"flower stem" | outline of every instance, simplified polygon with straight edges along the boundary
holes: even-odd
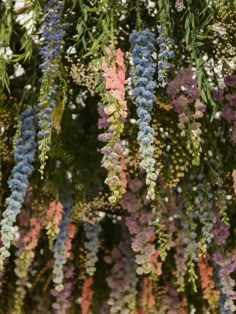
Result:
[[[141,31],[142,22],[141,18],[140,7],[140,0],[136,0],[136,29],[137,31]]]

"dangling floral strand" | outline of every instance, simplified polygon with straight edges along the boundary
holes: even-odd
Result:
[[[48,238],[49,238],[49,247],[52,248],[53,244],[54,241],[56,236],[59,232],[59,224],[62,218],[62,213],[63,207],[61,203],[60,202],[56,203],[57,202],[53,202],[49,204],[49,207],[47,213],[47,221],[48,221],[46,226]]]
[[[58,62],[62,49],[62,41],[64,36],[64,32],[60,24],[63,7],[62,1],[50,0],[45,8],[46,17],[42,26],[42,34],[44,41],[44,46],[39,50],[43,61],[40,67],[43,74],[40,92],[39,102],[37,106],[38,112],[38,123],[40,130],[38,134],[39,151],[40,151],[39,157],[41,165],[40,170],[41,176],[43,177],[44,170],[48,157],[47,155],[50,148],[52,125],[52,111],[56,106],[57,94],[59,91],[59,85],[55,82],[58,76],[58,70],[59,66]]]
[[[107,128],[106,132],[99,135],[99,140],[103,142],[108,143],[102,148],[101,152],[103,153],[102,166],[108,170],[108,175],[105,182],[109,187],[112,192],[112,196],[108,199],[111,203],[115,203],[120,200],[121,197],[124,192],[122,185],[122,178],[120,177],[121,167],[120,163],[123,152],[123,146],[120,138],[124,128],[124,123],[127,116],[127,107],[125,99],[125,74],[124,55],[120,48],[113,52],[112,52],[111,48],[107,48],[106,51],[108,60],[105,58],[102,59],[102,69],[104,73],[106,92],[101,94],[104,103],[104,107],[99,107],[100,118],[98,124],[99,129],[103,128]]]
[[[53,272],[54,276],[53,280],[55,284],[55,290],[60,291],[64,288],[63,281],[64,276],[63,271],[63,267],[66,263],[67,259],[70,255],[71,246],[71,242],[74,236],[75,230],[75,229],[74,225],[70,224],[69,215],[72,203],[72,201],[68,200],[65,204],[64,206],[62,219],[59,225],[59,232],[57,235],[55,244],[54,249],[54,261]]]
[[[152,108],[156,98],[154,94],[154,90],[156,86],[156,83],[153,79],[156,68],[156,64],[152,63],[152,56],[155,49],[155,42],[156,42],[154,34],[147,30],[140,32],[132,32],[129,39],[131,44],[133,45],[132,51],[132,55],[134,67],[131,73],[131,77],[134,88],[133,89],[133,93],[137,110],[138,119],[137,123],[139,128],[138,139],[140,143],[140,151],[142,160],[140,165],[146,170],[146,183],[148,187],[148,191],[147,198],[151,199],[155,199],[155,189],[157,176],[157,172],[155,168],[154,149],[153,145],[154,137],[154,131],[150,125]]]
[[[16,143],[16,147],[15,151],[14,158],[16,164],[12,171],[12,178],[8,182],[9,187],[11,191],[11,195],[6,201],[7,208],[3,213],[3,217],[4,217],[0,223],[1,225],[1,239],[3,246],[0,250],[0,270],[3,266],[3,262],[10,254],[9,250],[12,242],[17,236],[18,232],[13,228],[14,222],[16,221],[16,217],[20,212],[21,208],[29,183],[28,179],[31,174],[33,170],[32,164],[34,160],[36,144],[35,143],[35,113],[33,109],[26,109],[21,115],[21,123],[20,134],[18,139]]]
[[[18,278],[16,282],[17,287],[16,288],[15,300],[14,304],[14,308],[13,312],[16,314],[18,313],[21,314],[22,312],[22,307],[24,303],[24,299],[26,294],[26,288],[29,271],[33,260],[35,255],[35,250],[38,244],[39,237],[40,235],[41,227],[39,223],[36,218],[31,218],[30,223],[31,230],[25,235],[23,239],[23,243],[24,247],[20,247],[17,253],[18,257],[19,258],[15,260],[16,264],[15,272]]]

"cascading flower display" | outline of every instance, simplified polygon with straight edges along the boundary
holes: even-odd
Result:
[[[200,119],[202,119],[206,110],[206,105],[200,101],[200,93],[198,88],[198,84],[194,73],[191,67],[188,68],[183,69],[178,73],[175,79],[168,83],[167,90],[167,94],[169,97],[174,110],[178,114],[179,122],[178,127],[182,130],[180,134],[184,137],[187,136],[187,143],[186,147],[192,156],[192,165],[199,165],[202,150],[201,143],[201,137],[200,137],[202,133]]]
[[[92,288],[93,282],[94,282],[93,277],[87,277],[84,281],[82,289],[81,304],[81,308],[82,314],[87,314],[89,313],[92,302],[92,299],[94,292]]]
[[[29,275],[30,267],[35,256],[35,250],[38,244],[41,229],[41,225],[39,223],[36,218],[31,218],[30,223],[31,230],[24,236],[23,241],[23,247],[19,247],[19,249],[17,253],[18,257],[16,261],[16,265],[15,272],[18,278],[16,282],[16,286],[17,286],[15,295],[14,306],[14,313],[22,313],[22,307],[24,303],[24,300],[26,293],[27,280]]]
[[[40,168],[41,176],[43,177],[44,170],[48,156],[47,155],[50,148],[52,125],[52,114],[53,110],[56,106],[58,99],[58,95],[60,87],[58,80],[58,74],[59,68],[58,59],[62,51],[62,43],[64,35],[64,30],[63,30],[60,22],[63,9],[63,3],[60,1],[50,0],[45,8],[45,19],[42,26],[43,47],[40,49],[40,53],[42,60],[42,62],[39,67],[42,72],[42,79],[39,100],[37,107],[38,111],[37,115],[38,117],[38,124],[40,131],[38,132],[39,156],[41,165]]]
[[[147,197],[151,199],[155,199],[155,189],[157,177],[157,171],[155,168],[155,159],[153,158],[154,150],[153,146],[154,136],[153,138],[154,132],[150,124],[153,105],[156,99],[154,92],[157,83],[153,80],[156,68],[156,64],[152,62],[152,56],[155,50],[155,42],[156,42],[154,34],[147,30],[140,32],[133,31],[129,38],[129,40],[132,45],[132,50],[133,68],[130,73],[133,86],[132,92],[137,110],[138,121],[137,122],[139,130],[138,136],[138,140],[140,144],[141,165],[146,172],[146,183],[148,187],[148,192]]]
[[[137,179],[130,180],[128,184],[130,191],[125,194],[121,202],[121,207],[129,212],[129,216],[125,218],[125,223],[128,228],[130,234],[131,240],[131,247],[135,254],[135,261],[138,265],[137,270],[137,274],[151,274],[155,277],[161,273],[161,264],[158,260],[158,255],[153,240],[155,237],[155,231],[154,226],[150,226],[149,223],[153,220],[154,216],[154,212],[143,212],[144,205],[142,199],[138,199],[134,193],[137,192],[143,187],[143,182]]]
[[[57,291],[54,289],[51,290],[51,295],[53,295],[56,299],[56,300],[52,305],[53,311],[54,309],[55,314],[64,314],[68,313],[68,312],[72,306],[72,299],[73,301],[72,295],[75,283],[74,275],[74,271],[73,260],[69,260],[71,261],[64,267],[64,279],[65,277],[64,289],[61,291]]]
[[[3,218],[0,223],[1,225],[1,241],[3,246],[0,249],[0,268],[2,268],[4,259],[10,255],[9,251],[12,241],[16,238],[15,231],[13,227],[16,220],[16,217],[20,212],[29,183],[29,177],[33,170],[32,164],[34,160],[36,144],[35,143],[35,137],[36,133],[35,128],[35,111],[32,109],[26,109],[21,115],[21,121],[20,134],[18,139],[16,143],[16,147],[14,155],[15,165],[12,171],[12,178],[8,182],[9,187],[11,191],[10,196],[6,199],[6,203],[7,207],[3,214]]]
[[[141,299],[140,304],[140,308],[138,312],[139,314],[143,314],[148,313],[153,311],[155,306],[155,298],[153,294],[153,287],[152,280],[146,277],[143,280],[142,285],[142,289],[140,299]]]
[[[120,138],[124,128],[124,123],[127,116],[127,107],[125,99],[125,72],[126,70],[124,62],[124,54],[120,48],[115,51],[108,47],[106,50],[108,60],[104,57],[102,60],[102,67],[105,83],[105,91],[101,95],[103,100],[104,106],[99,109],[100,118],[98,122],[98,128],[107,128],[106,132],[99,135],[99,140],[103,142],[108,143],[102,148],[101,152],[103,153],[102,166],[108,170],[108,175],[105,182],[109,187],[113,195],[108,199],[113,203],[118,202],[124,192],[122,186],[122,178],[120,177],[121,165],[120,165],[123,152],[123,146]]]
[[[206,257],[207,258],[199,257],[198,261],[198,265],[201,282],[201,287],[203,291],[203,298],[207,300],[212,310],[214,310],[217,306],[217,304],[219,300],[219,293],[215,288],[215,284],[213,278],[213,268],[208,264],[209,256],[206,256]]]
[[[222,293],[226,296],[226,300],[224,304],[224,309],[233,311],[234,312],[236,311],[236,307],[234,303],[236,299],[236,293],[234,290],[235,284],[235,280],[230,276],[234,271],[235,273],[236,266],[235,261],[235,257],[234,255],[229,253],[225,256],[218,252],[214,254],[214,262],[222,268],[219,271],[219,276]]]
[[[65,203],[63,207],[63,215],[60,223],[59,224],[59,233],[57,234],[56,241],[54,247],[54,259],[53,272],[54,276],[53,280],[55,284],[55,289],[60,292],[63,288],[63,280],[64,276],[63,271],[63,267],[66,263],[69,253],[68,248],[70,249],[71,247],[70,242],[71,244],[71,239],[74,235],[74,231],[72,231],[72,236],[69,237],[69,230],[70,230],[68,226],[70,221],[69,216],[72,204],[72,200],[68,199]],[[70,238],[68,244],[68,237]]]
[[[111,274],[106,279],[107,283],[111,290],[107,302],[110,307],[110,313],[117,313],[126,311],[126,313],[134,313],[136,306],[136,287],[137,279],[135,269],[135,265],[132,253],[129,247],[129,238],[125,238],[127,239],[119,243],[118,247],[113,249],[110,256],[105,256],[105,262],[109,264],[113,264]]]
[[[2,0],[0,6],[0,235],[0,313],[17,314],[29,313],[136,314],[236,314],[236,254],[235,245],[236,223],[236,124],[235,9],[233,1],[187,0],[136,0],[130,1],[100,0],[58,1]]]
[[[98,256],[97,256],[99,248],[99,236],[102,230],[101,226],[98,224],[94,224],[84,223],[84,228],[86,239],[84,246],[87,251],[86,256],[86,270],[87,274],[91,277],[93,276],[96,270],[96,263],[98,260]]]

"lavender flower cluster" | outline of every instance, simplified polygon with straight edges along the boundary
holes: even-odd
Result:
[[[170,65],[167,61],[173,58],[174,58],[174,53],[171,49],[171,47],[172,43],[170,38],[166,38],[165,34],[164,29],[161,25],[159,28],[158,26],[159,35],[157,39],[157,43],[159,44],[158,65],[158,82],[159,80],[161,86],[164,87],[167,85],[167,71],[170,67]]]
[[[201,137],[202,132],[201,127],[201,123],[197,121],[203,118],[204,114],[206,110],[206,105],[200,101],[200,93],[198,87],[197,81],[195,75],[190,67],[182,70],[177,74],[175,79],[168,84],[167,90],[167,94],[171,101],[171,103],[175,112],[178,113],[179,122],[178,126],[181,130],[181,136],[187,136],[187,150],[191,153],[192,157],[192,165],[199,165],[202,151],[201,142],[202,142]]]
[[[64,276],[63,271],[63,267],[66,263],[66,246],[68,235],[68,224],[70,220],[69,218],[69,214],[71,209],[72,204],[72,200],[68,199],[65,203],[64,205],[62,218],[59,224],[59,232],[57,235],[55,244],[54,249],[54,259],[53,272],[54,276],[53,280],[55,284],[55,289],[60,292],[63,288],[63,282]]]
[[[235,258],[232,254],[228,253],[226,256],[221,254],[220,252],[216,252],[213,256],[213,260],[220,269],[218,272],[217,281],[220,291],[221,289],[220,299],[220,303],[221,313],[230,314],[235,312],[236,308],[233,300],[236,300],[236,294],[234,290],[235,284],[235,280],[232,279],[230,275],[236,270]],[[229,231],[230,225],[223,222],[219,214],[217,214],[215,223],[211,231],[214,235],[214,241],[217,246],[223,246],[225,243],[230,233]]]
[[[54,289],[51,290],[51,294],[56,298],[56,302],[53,303],[52,306],[53,309],[55,314],[64,314],[68,313],[69,309],[71,308],[73,297],[73,289],[75,285],[74,274],[74,267],[73,262],[70,261],[66,266],[64,270],[65,271],[64,278],[65,276],[65,280],[64,289],[63,290],[59,292]]]
[[[225,256],[218,252],[214,254],[214,259],[215,263],[221,267],[219,274],[220,283],[222,291],[226,298],[226,300],[224,304],[224,308],[225,310],[229,310],[235,313],[236,309],[234,302],[236,299],[236,293],[234,290],[235,284],[235,280],[230,276],[236,269],[235,257],[234,255],[229,253]]]
[[[148,192],[147,197],[151,199],[155,199],[155,189],[157,176],[155,168],[155,159],[153,158],[154,150],[153,144],[154,136],[154,131],[150,125],[152,108],[156,98],[154,94],[154,90],[156,86],[156,83],[153,79],[156,68],[156,64],[152,63],[152,56],[155,50],[155,44],[156,42],[154,34],[147,30],[140,32],[133,31],[129,38],[130,42],[133,46],[132,51],[132,55],[134,67],[133,71],[131,71],[131,79],[134,87],[132,92],[134,97],[137,110],[138,119],[137,123],[139,128],[138,139],[140,143],[140,151],[142,160],[140,165],[146,170],[146,183],[148,187]]]
[[[100,224],[94,224],[86,223],[84,224],[84,228],[86,239],[84,245],[87,251],[86,256],[86,270],[87,274],[91,277],[93,277],[94,273],[95,273],[96,269],[95,265],[98,260],[98,256],[97,255],[99,248],[99,236],[102,230]]]
[[[121,140],[120,140],[113,145],[109,145],[109,143],[112,139],[114,131],[114,126],[108,122],[109,116],[105,112],[103,107],[99,105],[98,110],[99,115],[98,126],[99,129],[103,129],[108,128],[103,134],[99,134],[98,138],[101,142],[108,143],[100,150],[103,155],[102,162],[102,166],[107,169],[109,173],[107,178],[106,178],[105,182],[110,188],[114,193],[109,198],[109,202],[114,203],[120,198],[121,194],[120,195],[121,189],[121,180],[118,175],[121,173],[120,156],[122,156],[124,149],[124,145]]]
[[[135,270],[135,264],[133,256],[130,250],[129,236],[126,231],[126,239],[121,241],[118,246],[112,250],[111,256],[106,256],[104,261],[109,264],[113,263],[111,274],[106,280],[109,287],[111,289],[108,301],[107,302],[110,306],[110,313],[134,313],[136,306],[136,290],[137,278]]]
[[[131,247],[135,254],[135,261],[138,265],[137,270],[137,274],[148,274],[152,273],[154,275],[155,272],[153,262],[153,257],[156,251],[154,243],[151,242],[151,239],[155,236],[155,232],[154,227],[149,225],[149,223],[154,217],[154,213],[150,212],[143,212],[143,203],[141,199],[138,199],[135,193],[139,191],[143,186],[143,182],[137,179],[132,179],[134,180],[130,180],[128,184],[130,191],[125,194],[121,202],[121,207],[129,212],[129,216],[125,218],[125,224],[127,225],[131,238]]]
[[[14,157],[15,163],[16,163],[12,171],[12,178],[8,182],[9,187],[11,191],[11,195],[6,200],[7,209],[3,213],[3,217],[4,217],[0,223],[1,225],[1,239],[3,246],[0,250],[0,268],[2,268],[4,259],[10,255],[9,249],[12,241],[16,238],[15,231],[13,225],[16,220],[16,217],[20,212],[23,201],[26,194],[29,183],[28,179],[31,174],[33,170],[32,164],[34,160],[36,147],[35,138],[36,133],[35,128],[35,111],[32,109],[26,109],[21,115],[21,123],[20,134],[18,139],[16,143],[16,147]]]
[[[52,112],[56,105],[56,95],[58,92],[60,86],[55,83],[58,67],[58,58],[62,50],[62,43],[64,35],[64,31],[61,26],[60,22],[62,14],[63,6],[61,1],[50,0],[45,8],[44,12],[46,17],[42,26],[42,34],[44,46],[40,49],[40,53],[43,63],[39,66],[43,74],[40,96],[39,102],[37,106],[38,112],[38,123],[40,130],[38,134],[39,140],[40,160],[41,164],[40,171],[43,177],[43,174],[49,149],[50,140],[52,124]]]
[[[56,64],[54,63],[55,59],[59,56],[62,50],[62,45],[61,45],[64,35],[64,31],[61,27],[60,21],[62,15],[63,5],[62,1],[53,0],[49,0],[47,5],[46,5],[44,10],[45,18],[44,22],[42,26],[42,34],[44,41],[45,46],[40,49],[40,53],[43,60],[43,62],[40,66],[41,72],[46,72],[55,73],[56,68]]]

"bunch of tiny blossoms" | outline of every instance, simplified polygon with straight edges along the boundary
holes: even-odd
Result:
[[[41,226],[35,217],[30,219],[30,224],[31,230],[24,236],[23,241],[23,247],[19,247],[19,251],[15,254],[19,257],[15,261],[16,266],[15,271],[18,278],[16,282],[16,290],[14,298],[15,298],[14,303],[14,308],[13,312],[16,314],[18,313],[22,313],[22,307],[24,303],[24,299],[26,294],[26,287],[28,283],[28,277],[31,265],[35,255],[35,251],[38,244],[39,236],[40,236]]]
[[[156,64],[152,63],[152,56],[155,50],[155,46],[156,40],[154,34],[147,30],[140,32],[132,32],[129,39],[131,44],[133,45],[132,49],[133,67],[131,74],[131,79],[133,86],[133,90],[132,92],[134,97],[137,110],[138,119],[137,123],[139,128],[138,139],[140,143],[140,151],[142,160],[140,165],[146,170],[146,182],[148,189],[147,198],[154,199],[155,197],[155,190],[157,175],[155,167],[154,150],[153,144],[154,138],[154,131],[150,125],[152,108],[156,98],[154,94],[154,90],[156,86],[156,83],[153,79],[155,72]]]
[[[0,223],[1,225],[1,239],[3,246],[0,250],[0,270],[3,266],[4,259],[10,255],[9,251],[11,243],[16,237],[15,230],[13,225],[16,220],[16,216],[20,213],[21,207],[24,200],[29,183],[28,178],[31,174],[33,170],[32,164],[34,160],[36,144],[35,143],[35,114],[34,110],[30,109],[26,109],[21,115],[21,124],[19,137],[16,143],[16,147],[15,151],[14,158],[16,164],[13,169],[11,178],[8,183],[11,193],[9,197],[6,201],[7,208],[3,213],[3,217],[4,217]]]
[[[54,261],[53,272],[54,276],[53,280],[55,284],[55,290],[60,291],[64,288],[63,282],[64,276],[63,271],[63,267],[66,263],[67,259],[70,255],[71,243],[71,241],[74,236],[75,231],[74,226],[70,225],[69,215],[72,203],[69,199],[64,205],[63,214],[62,218],[59,224],[59,232],[57,235],[55,244],[54,249]]]
[[[63,207],[61,203],[60,202],[56,203],[57,202],[51,202],[49,205],[49,207],[47,213],[47,226],[46,224],[47,233],[49,241],[49,247],[52,248],[53,243],[57,234],[58,234],[59,230],[59,224],[62,218],[62,213]]]
[[[62,15],[63,6],[62,1],[50,0],[46,6],[44,11],[45,15],[45,19],[42,26],[42,34],[44,46],[40,49],[40,54],[42,58],[42,64],[39,66],[43,75],[40,91],[39,102],[37,106],[38,112],[38,125],[40,130],[38,133],[39,143],[39,157],[41,165],[40,168],[41,176],[43,176],[44,170],[48,156],[47,155],[50,148],[52,125],[52,112],[56,105],[56,99],[59,88],[59,85],[55,82],[58,75],[59,59],[62,49],[62,43],[64,35],[64,32],[61,26],[60,20]]]
[[[108,170],[108,174],[105,182],[109,187],[113,195],[109,197],[109,201],[112,203],[118,202],[124,192],[120,176],[121,168],[120,162],[123,151],[122,144],[120,138],[124,128],[124,123],[127,116],[127,107],[125,99],[125,74],[124,55],[120,48],[113,52],[110,47],[106,49],[107,57],[102,59],[102,69],[104,73],[105,85],[105,91],[101,93],[104,106],[99,108],[100,118],[98,122],[98,129],[107,128],[106,132],[99,135],[99,140],[103,142],[108,143],[102,148],[101,152],[103,153],[102,166]]]

